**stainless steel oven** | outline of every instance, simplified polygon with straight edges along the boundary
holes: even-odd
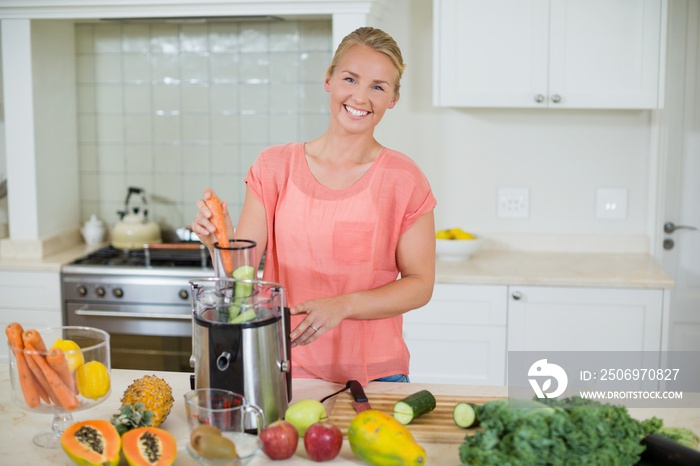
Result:
[[[83,325],[103,329],[111,335],[111,360],[113,368],[176,371],[193,371],[189,361],[192,354],[192,323],[189,279],[214,276],[208,252],[200,243],[156,246],[149,245],[142,250],[124,251],[109,247],[99,250],[62,268],[62,292],[64,319],[65,325]]]

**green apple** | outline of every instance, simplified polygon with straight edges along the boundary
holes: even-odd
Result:
[[[303,399],[289,406],[286,411],[284,419],[292,424],[297,430],[300,437],[303,437],[308,427],[317,422],[327,420],[327,416],[326,409],[320,401],[313,399]]]

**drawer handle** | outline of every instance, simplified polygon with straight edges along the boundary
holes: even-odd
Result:
[[[512,298],[515,300],[520,300],[522,297],[522,293],[519,291],[514,291],[512,294]]]

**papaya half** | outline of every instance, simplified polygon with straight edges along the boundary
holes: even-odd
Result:
[[[162,429],[154,427],[140,427],[126,432],[122,436],[122,451],[127,461],[130,466],[171,466],[177,457],[177,446],[175,438],[168,432]]]
[[[427,458],[424,448],[417,443],[408,429],[391,416],[378,410],[370,409],[357,414],[350,423],[347,433],[352,452],[361,460],[373,466],[422,466],[426,464]]]
[[[63,432],[60,439],[63,450],[76,464],[86,466],[115,466],[119,463],[120,457],[121,440],[116,428],[107,420],[89,420],[72,424]]]

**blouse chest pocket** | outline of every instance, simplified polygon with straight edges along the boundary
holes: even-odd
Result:
[[[368,222],[337,222],[334,227],[333,234],[333,254],[334,260],[340,263],[351,264],[359,264],[367,262],[371,260],[373,256],[374,242],[374,234],[375,224]]]

